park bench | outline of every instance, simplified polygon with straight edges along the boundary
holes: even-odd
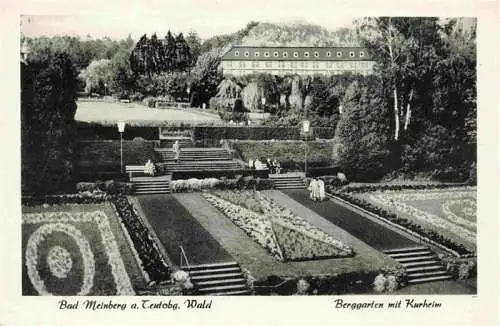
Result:
[[[147,174],[147,170],[145,165],[127,165],[126,168],[126,173],[130,174],[129,175],[129,178],[132,178],[133,173],[136,173]]]

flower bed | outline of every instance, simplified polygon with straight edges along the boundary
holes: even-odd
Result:
[[[254,178],[250,176],[251,177],[243,177],[235,179],[226,179],[208,178],[202,179],[192,178],[185,180],[174,180],[170,182],[170,189],[174,192],[189,192],[206,190],[211,189],[254,189],[258,190],[273,189],[273,184],[271,180],[267,179]]]
[[[255,240],[266,248],[280,261],[305,260],[322,258],[347,257],[354,255],[353,250],[331,236],[316,228],[304,220],[265,196],[256,191],[225,192],[219,191],[212,194],[204,194],[205,198],[221,211]]]
[[[35,294],[44,295],[134,295],[133,289],[107,216],[102,210],[87,212],[80,212],[66,211],[22,214],[22,226],[24,262],[23,271],[23,294],[31,295]]]
[[[114,195],[110,199],[127,230],[137,252],[141,260],[143,269],[148,275],[151,280],[157,282],[168,280],[170,276],[170,268],[164,260],[151,235],[148,230],[141,221],[134,208],[128,201],[126,197],[122,195]]]
[[[358,188],[355,193],[337,192],[333,192],[334,195],[379,216],[403,227],[443,246],[454,252],[458,255],[464,257],[474,256],[474,252],[463,244],[450,239],[448,236],[443,235],[443,232],[450,232],[446,234],[456,234],[455,240],[460,237],[469,242],[475,242],[475,231],[471,230],[476,227],[474,222],[462,218],[453,220],[446,216],[441,217],[435,213],[428,212],[403,202],[401,200],[444,200],[454,197],[461,197],[463,190],[467,192],[476,188],[465,187],[455,188],[439,186],[439,187],[427,187],[417,186],[412,189],[427,189],[429,193],[422,193],[410,192],[406,194],[397,192],[395,195],[397,198],[386,196],[384,191],[380,191],[373,193],[363,194],[363,199],[356,195],[362,192]],[[447,188],[447,192],[442,192],[430,191],[433,189],[442,189]],[[392,186],[386,189],[394,190],[396,186]],[[364,187],[361,189],[374,189],[371,187],[368,188]]]
[[[50,205],[75,204],[77,205],[86,204],[99,204],[105,202],[107,198],[107,194],[103,192],[99,191],[85,191],[74,194],[59,195],[47,196],[38,196],[22,197],[22,205],[27,206]]]
[[[271,276],[267,279],[263,281],[254,283],[254,290],[257,295],[319,295],[377,293],[390,293],[406,285],[407,276],[404,270],[400,269],[394,269],[384,268],[380,270],[369,271],[363,270],[352,272],[328,275],[309,276],[297,278],[291,278],[275,276]]]

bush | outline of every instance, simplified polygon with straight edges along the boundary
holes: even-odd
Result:
[[[148,107],[151,108],[155,108],[156,104],[156,99],[153,97],[147,97],[143,99],[143,103]]]
[[[202,171],[198,170],[188,171],[176,171],[172,172],[172,180],[186,179],[195,178],[199,179],[212,178],[235,178],[238,176],[244,177],[248,176],[252,176],[255,178],[268,179],[269,175],[269,170],[258,170],[242,169],[240,170],[214,170]],[[158,165],[163,165],[162,163]]]
[[[297,128],[285,128],[263,127],[222,127],[218,126],[214,127],[208,127],[196,126],[193,131],[193,136],[195,140],[212,139],[222,139],[261,140],[296,140],[300,139],[300,130]]]

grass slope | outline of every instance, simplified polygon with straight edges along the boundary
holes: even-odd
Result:
[[[182,245],[187,255],[190,264],[200,264],[229,261],[233,260],[231,256],[203,227],[172,195],[145,195],[136,196],[149,223],[162,243],[171,260],[178,265],[180,264],[179,252],[180,253],[179,245]]]
[[[370,220],[351,210],[330,200],[319,202],[311,201],[306,191],[286,191],[285,193],[297,201],[325,218],[334,224],[376,249],[383,250],[400,248],[419,245],[418,244],[403,236],[375,222]]]

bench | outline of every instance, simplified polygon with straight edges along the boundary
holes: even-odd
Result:
[[[147,173],[145,165],[127,165],[126,168],[126,174],[127,172],[129,174],[129,178],[132,178],[133,173],[140,173],[145,174]]]

